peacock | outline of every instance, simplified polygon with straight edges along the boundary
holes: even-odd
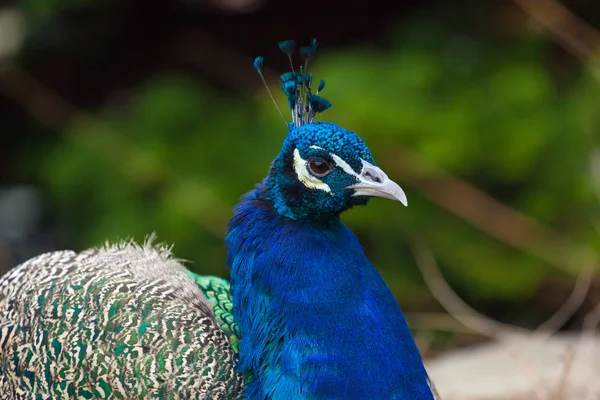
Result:
[[[315,117],[332,106],[320,93],[326,85],[322,79],[314,93],[307,68],[316,51],[317,43],[314,39],[299,51],[302,66],[294,70],[295,41],[279,42],[293,69],[279,77],[291,112],[287,135],[264,180],[241,198],[228,225],[225,242],[230,280],[194,274],[172,252],[172,248],[149,239],[139,245],[132,241],[106,245],[81,252],[61,251],[42,254],[15,267],[0,279],[0,398],[21,400],[64,399],[368,399],[433,400],[433,390],[419,352],[395,298],[367,257],[355,235],[340,221],[340,214],[353,207],[366,205],[371,197],[389,198],[408,205],[404,191],[379,168],[364,141],[354,133],[330,122],[315,122]],[[262,56],[253,63],[264,83]]]

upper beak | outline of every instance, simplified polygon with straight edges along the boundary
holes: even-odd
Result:
[[[346,189],[352,189],[356,192],[351,196],[362,196],[381,197],[399,201],[405,206],[407,206],[407,199],[405,193],[398,184],[388,178],[386,174],[379,168],[363,160],[362,159],[363,167],[361,173],[357,176],[359,182],[350,186],[346,187]]]

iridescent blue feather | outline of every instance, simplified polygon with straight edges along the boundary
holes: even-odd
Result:
[[[374,399],[433,400],[421,358],[398,304],[378,273],[363,253],[362,247],[352,232],[337,219],[317,223],[282,219],[267,199],[266,185],[260,185],[236,207],[227,238],[228,256],[234,303],[234,318],[239,322],[242,335],[238,372],[251,371],[255,379],[246,386],[247,397],[253,399]]]

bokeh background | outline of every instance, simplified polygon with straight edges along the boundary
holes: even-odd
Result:
[[[276,78],[287,69],[287,59],[276,46],[278,40],[297,39],[302,45],[315,36],[321,45],[309,70],[328,84],[323,93],[334,105],[320,117],[359,133],[367,142],[381,167],[407,191],[409,208],[380,199],[344,215],[403,307],[426,356],[483,339],[445,314],[455,301],[444,290],[444,282],[477,311],[504,323],[535,329],[571,298],[570,311],[555,322],[553,329],[578,331],[599,300],[594,268],[598,259],[600,112],[600,73],[594,57],[600,47],[600,4],[594,0],[442,1],[305,1],[298,3],[270,0],[26,0],[0,3],[0,273],[41,252],[66,248],[78,250],[129,237],[140,241],[153,231],[197,272],[227,277],[223,239],[232,206],[265,175],[287,131],[252,66],[255,55],[265,56],[265,76],[280,106],[286,106]],[[569,298],[579,276],[583,288]]]

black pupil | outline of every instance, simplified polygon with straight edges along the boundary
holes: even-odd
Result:
[[[328,163],[322,160],[310,160],[309,164],[311,171],[312,172],[316,175],[325,175],[330,171],[330,167]]]

